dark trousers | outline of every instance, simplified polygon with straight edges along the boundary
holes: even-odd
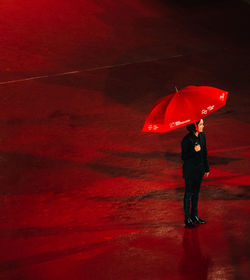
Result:
[[[189,175],[191,176],[185,177],[185,186],[184,203],[184,207],[185,219],[189,218],[191,215],[191,217],[199,215],[198,214],[198,203],[200,187],[202,180],[203,174],[202,172],[198,172],[196,173]],[[191,205],[191,213],[190,210],[190,203]]]

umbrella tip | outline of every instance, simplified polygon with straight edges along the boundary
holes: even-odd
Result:
[[[178,90],[176,86],[174,86],[176,91],[177,93],[178,91]]]

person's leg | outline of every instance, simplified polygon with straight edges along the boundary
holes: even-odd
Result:
[[[186,179],[185,177],[185,186],[184,203],[184,209],[185,219],[185,223],[189,228],[193,228],[194,227],[193,222],[190,216],[190,209],[191,199],[193,194],[192,189],[193,182],[191,177],[187,177]]]
[[[198,203],[199,197],[200,187],[202,180],[202,174],[199,174],[199,173],[193,178],[194,186],[194,194],[191,199],[191,205],[192,203],[191,212],[191,217],[193,221],[197,223],[202,224],[206,223],[205,221],[199,218],[198,213]]]
[[[192,195],[193,194],[189,192],[185,192],[184,199],[184,209],[185,219],[189,218],[190,216],[190,204]]]
[[[200,174],[196,174],[193,178],[193,191],[194,193],[191,199],[191,205],[192,203],[191,212],[191,217],[197,216],[198,214],[198,203],[200,188],[201,183],[202,179],[202,175]]]

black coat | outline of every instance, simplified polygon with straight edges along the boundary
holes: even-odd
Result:
[[[204,133],[199,133],[199,134],[198,138],[194,133],[188,133],[183,139],[181,145],[182,151],[181,155],[183,162],[184,160],[183,169],[183,178],[188,177],[199,172],[201,172],[203,176],[205,172],[209,172],[209,167],[207,153],[206,142],[206,138]],[[201,148],[201,151],[197,152],[194,149],[195,144],[200,144]]]

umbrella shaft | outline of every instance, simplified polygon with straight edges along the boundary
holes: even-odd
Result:
[[[196,129],[199,135],[199,130],[196,122],[194,122]]]

